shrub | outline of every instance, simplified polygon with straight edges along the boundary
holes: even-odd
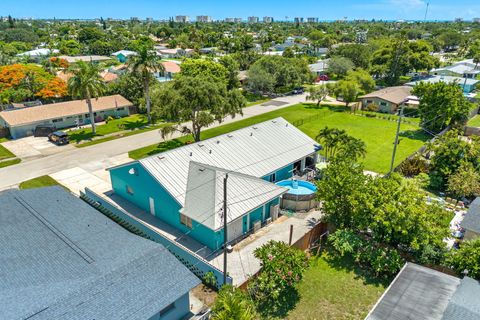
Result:
[[[106,124],[107,123],[111,121],[115,119],[111,116],[108,116],[106,120]]]
[[[217,279],[213,272],[211,271],[208,272],[204,274],[202,281],[205,286],[212,288],[217,289]]]
[[[230,285],[223,285],[212,308],[212,320],[238,319],[247,320],[252,320],[257,318],[254,303],[247,295],[238,288],[236,288]]]
[[[368,104],[365,108],[366,111],[377,112],[379,110],[379,106],[373,103],[369,103],[371,104]]]
[[[429,167],[427,162],[424,158],[417,154],[417,155],[414,156],[403,161],[399,167],[398,166],[398,170],[403,176],[408,177],[413,177],[418,175],[421,173],[428,173],[429,171]]]
[[[468,271],[468,276],[475,279],[480,280],[480,238],[478,239],[463,242],[458,250],[452,250],[447,256],[446,260],[446,264],[451,267],[460,275],[466,271]]]

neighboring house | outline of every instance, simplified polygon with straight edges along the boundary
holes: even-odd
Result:
[[[431,74],[435,75],[446,76],[452,76],[466,78],[475,79],[480,73],[480,65],[472,60],[474,59],[466,59],[468,60],[463,60],[455,63],[449,66],[441,68],[431,70]]]
[[[0,273],[2,277],[0,284],[0,300],[1,318],[5,320],[21,319],[40,320],[100,319],[105,320],[130,319],[167,320],[178,320],[190,315],[189,291],[201,283],[195,276],[162,245],[135,235],[124,229],[98,211],[59,186],[24,190],[9,190],[0,193],[0,233],[3,239],[0,254]]]
[[[217,48],[215,47],[207,47],[199,49],[199,52],[202,54],[216,54],[217,50]]]
[[[464,93],[471,93],[476,89],[476,85],[480,82],[480,80],[465,78],[450,76],[442,76],[438,75],[436,76],[432,76],[419,80],[406,83],[406,85],[410,86],[414,86],[421,82],[432,83],[444,82],[449,83],[456,83],[463,89]]]
[[[461,225],[465,230],[464,240],[470,240],[480,238],[480,197],[477,197],[471,204],[464,219],[461,224]]]
[[[17,108],[0,112],[0,127],[5,127],[9,129],[12,138],[18,138],[33,135],[37,126],[42,125],[54,125],[57,129],[61,129],[90,123],[88,108],[87,104],[85,100],[70,101],[31,107]],[[136,112],[136,109],[131,102],[120,95],[113,95],[101,97],[97,99],[92,99],[92,105],[95,117],[95,121],[101,121],[105,119],[109,116],[117,116],[122,117]]]
[[[50,56],[51,54],[55,54],[59,52],[59,50],[55,49],[51,50],[46,48],[39,48],[41,49],[36,49],[29,51],[17,54],[17,56],[22,57],[27,57],[33,59],[41,59]]]
[[[288,189],[278,186],[276,182],[291,178],[295,172],[304,172],[306,167],[314,167],[320,146],[312,139],[281,117],[203,141],[188,145],[109,169],[113,189],[115,194],[129,201],[180,231],[195,239],[212,250],[220,249],[224,243],[222,202],[223,196],[223,180],[228,172],[227,186],[228,190],[228,241],[233,242],[244,237],[256,228],[265,224],[267,220],[278,213],[280,198]]]
[[[378,107],[378,112],[390,113],[394,113],[402,106],[414,107],[418,105],[419,102],[417,97],[411,95],[412,87],[406,86],[396,86],[394,87],[387,87],[370,93],[359,97],[361,104],[363,109],[372,104]]]
[[[101,71],[100,75],[105,83],[109,83],[114,81],[118,79],[118,74],[108,71],[110,70],[106,70],[102,72]]]
[[[157,80],[162,82],[165,81],[169,81],[173,79],[174,75],[180,72],[180,65],[177,63],[173,61],[164,61],[160,64],[162,64],[165,70],[162,72],[155,72],[154,75]]]
[[[125,50],[121,50],[111,54],[111,56],[115,56],[118,60],[119,62],[124,63],[127,61],[130,56],[134,56],[138,54],[134,51]]]
[[[127,64],[123,63],[122,64],[110,67],[109,70],[109,71],[118,75],[124,74],[126,72],[127,68]]]
[[[179,58],[191,55],[194,51],[193,49],[187,49],[175,48],[173,49],[161,49],[157,51],[163,58]]]
[[[69,64],[80,62],[78,61],[97,63],[105,61],[111,60],[111,58],[106,56],[95,55],[75,56],[71,56],[61,55],[63,56],[58,56],[58,58],[66,60]]]
[[[318,60],[316,63],[312,64],[309,65],[309,69],[314,73],[318,76],[324,75],[327,71],[328,67],[328,59],[324,60]]]
[[[455,320],[480,319],[480,282],[466,276],[462,279],[431,269],[411,263],[406,263],[402,269],[367,316],[366,320],[416,319],[431,320]]]

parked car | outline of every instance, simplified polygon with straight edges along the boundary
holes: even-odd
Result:
[[[297,87],[293,89],[292,94],[303,94],[304,92],[304,88],[302,87]]]
[[[329,81],[329,77],[326,75],[321,75],[317,77],[317,81],[315,82],[324,81]]]
[[[56,131],[54,132],[49,134],[48,136],[48,140],[53,143],[57,145],[64,145],[69,143],[69,139],[67,134],[65,132],[61,131]]]

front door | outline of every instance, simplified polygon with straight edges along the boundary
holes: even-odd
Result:
[[[243,219],[241,218],[238,219],[228,224],[228,232],[227,234],[228,242],[232,241],[238,238],[243,235]]]
[[[150,213],[154,216],[155,216],[155,206],[154,199],[150,197],[149,198]]]

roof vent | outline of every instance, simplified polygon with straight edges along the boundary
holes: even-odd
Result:
[[[157,157],[160,161],[161,160],[165,159],[165,156],[159,156]]]
[[[234,135],[228,134],[227,137],[232,138],[233,136]]]
[[[251,131],[250,136],[253,136],[253,132],[252,133]]]
[[[255,129],[255,130],[259,128],[255,126],[252,128]]]
[[[213,153],[212,152],[211,148],[209,151],[209,154]]]
[[[205,168],[199,168],[200,173],[201,172],[204,172],[205,170]]]
[[[220,144],[220,140],[217,140],[216,143],[219,144]]]
[[[276,120],[272,120],[272,123],[276,123],[277,121]]]
[[[288,127],[288,125],[290,124],[286,123],[286,127]]]
[[[190,152],[190,158],[193,154],[193,152]]]
[[[198,144],[199,147],[203,147],[205,145],[203,144]]]

